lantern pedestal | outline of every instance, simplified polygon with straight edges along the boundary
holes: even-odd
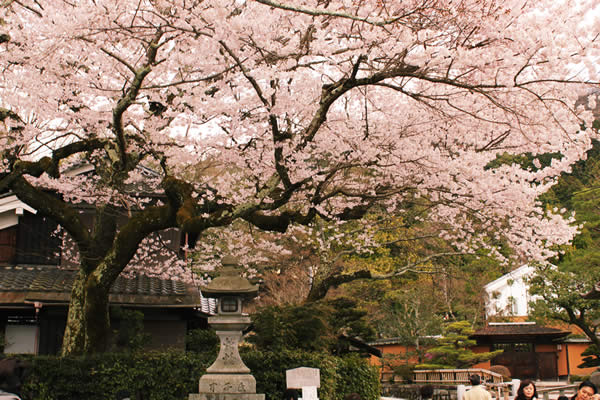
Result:
[[[220,341],[219,355],[213,364],[206,370],[206,374],[201,377],[199,383],[199,393],[189,395],[189,400],[265,400],[265,394],[256,394],[256,380],[250,373],[250,369],[244,364],[239,354],[238,346],[242,336],[242,330],[249,326],[251,322],[249,317],[238,315],[223,316],[224,314],[209,318],[208,323],[215,329]]]

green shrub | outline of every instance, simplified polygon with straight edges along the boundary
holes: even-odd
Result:
[[[186,336],[186,351],[190,352],[203,353],[211,353],[215,355],[215,359],[218,352],[219,346],[219,339],[214,330],[210,329],[193,329],[188,332]]]
[[[401,377],[403,382],[410,383],[414,382],[413,381],[413,376],[415,368],[415,364],[400,364],[402,365],[397,365],[393,366],[393,371],[395,376]]]
[[[327,351],[332,343],[332,337],[327,320],[326,308],[320,304],[313,303],[306,305],[282,305],[264,307],[252,316],[254,334],[248,340],[258,348],[266,351],[290,349],[301,349],[305,351]]]
[[[285,370],[301,367],[320,368],[320,387],[318,391],[318,397],[322,400],[342,400],[345,395],[354,392],[359,393],[363,400],[375,400],[379,398],[380,392],[379,373],[376,367],[369,365],[368,361],[355,355],[348,355],[341,357],[336,357],[320,352],[306,352],[290,350],[283,350],[279,352],[264,352],[252,350],[243,350],[242,356],[246,364],[251,370],[257,381],[257,392],[265,394],[267,400],[281,399],[285,388]]]
[[[355,355],[349,355],[337,359],[338,363],[336,370],[337,374],[336,400],[341,399],[346,395],[352,393],[358,393],[363,400],[375,400],[380,398],[380,389],[379,372],[377,368],[368,364],[366,360]]]
[[[336,358],[325,353],[310,352],[306,352],[295,350],[284,349],[278,352],[271,352],[259,351],[248,349],[243,349],[241,353],[246,364],[251,370],[257,381],[257,392],[266,394],[266,400],[272,400],[281,399],[286,386],[285,383],[285,370],[302,367],[320,368],[320,376],[321,386],[318,392],[320,399],[327,400],[335,400],[339,399],[335,395],[336,386],[335,363]]]
[[[153,352],[144,354],[138,353],[112,353],[83,358],[62,358],[51,356],[31,357],[33,367],[22,389],[23,398],[27,400],[67,400],[74,399],[99,400],[114,399],[119,390],[128,390],[134,399],[138,397],[148,400],[185,400],[190,392],[197,392],[198,380],[212,361],[203,354],[172,352],[164,353]]]
[[[338,355],[349,353],[350,342],[338,339],[340,335],[351,337],[359,337],[365,340],[371,340],[375,338],[375,329],[369,325],[366,319],[367,312],[358,306],[356,300],[342,297],[333,299],[307,303],[300,305],[280,305],[263,307],[252,315],[254,335],[247,339],[261,350],[270,351],[286,349],[293,350],[299,349],[310,352],[319,351],[326,351]]]
[[[111,353],[84,358],[62,358],[51,356],[28,357],[33,366],[22,388],[23,400],[98,400],[115,399],[116,393],[122,390],[129,390],[132,399],[157,400],[187,400],[189,393],[198,393],[198,381],[215,359],[213,351],[200,353],[189,352]],[[379,375],[375,367],[370,366],[367,361],[353,355],[337,357],[326,354],[287,350],[276,352],[257,351],[249,348],[242,348],[240,352],[245,363],[251,370],[257,381],[257,392],[266,394],[266,400],[280,400],[285,386],[285,370],[299,367],[320,368],[321,386],[318,391],[321,400],[341,400],[347,393],[358,392],[364,400],[376,400],[379,396]]]
[[[127,309],[119,307],[111,307],[111,317],[117,321],[118,330],[114,331],[115,336],[114,338],[115,342],[114,345],[117,350],[124,351],[133,351],[140,350],[151,341],[151,335],[144,332],[143,324],[144,316],[143,311]]]

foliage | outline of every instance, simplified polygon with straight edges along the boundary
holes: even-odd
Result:
[[[469,255],[457,255],[440,259],[417,272],[405,275],[401,278],[392,279],[385,285],[381,282],[363,284],[348,292],[363,301],[371,301],[370,310],[379,334],[388,337],[400,338],[404,344],[415,346],[419,357],[423,355],[422,345],[427,337],[442,334],[443,321],[469,320],[475,325],[482,321],[486,296],[482,288],[484,284],[497,278],[506,272],[508,267],[481,252],[481,256]],[[439,243],[436,252],[442,251],[444,244]]]
[[[258,310],[253,316],[253,326],[254,334],[247,339],[261,349],[301,349],[305,351],[326,351],[337,354],[347,353],[347,343],[340,341],[339,336],[358,337],[364,340],[370,340],[374,338],[374,330],[365,320],[366,312],[357,307],[355,300],[344,298],[336,298],[332,299],[300,305],[288,305],[268,306]]]
[[[448,270],[446,279],[449,283],[444,283],[445,291],[449,292],[450,304],[448,308],[448,316],[452,320],[456,321],[461,320],[469,320],[475,326],[479,325],[484,321],[485,315],[485,304],[487,300],[487,295],[483,289],[484,285],[496,279],[510,271],[510,266],[502,263],[494,259],[484,252],[479,252],[479,254],[459,257],[453,260],[453,265]],[[511,251],[503,244],[498,244],[505,251]]]
[[[214,350],[214,356],[216,357],[219,347],[219,339],[214,330],[212,329],[193,329],[188,331],[186,335],[186,351],[190,352],[203,353],[209,353]]]
[[[436,346],[427,351],[431,355],[430,360],[425,363],[416,366],[420,369],[429,369],[452,368],[462,369],[470,367],[477,363],[489,360],[502,352],[502,350],[482,353],[474,353],[470,348],[476,344],[475,340],[469,339],[469,336],[473,334],[474,330],[468,321],[460,321],[447,324],[444,328],[444,332],[441,338],[437,342]]]
[[[118,321],[118,328],[116,331],[116,335],[115,346],[120,350],[136,351],[141,349],[150,342],[152,336],[148,333],[144,333],[144,326],[143,322],[144,316],[143,312],[135,310],[126,309],[119,307],[111,307],[111,316]]]
[[[257,311],[252,317],[254,334],[247,339],[261,349],[272,349],[295,348],[307,351],[321,351],[328,348],[332,345],[332,339],[322,305],[312,303],[307,305],[293,306],[270,306]]]
[[[570,381],[571,383],[575,383],[580,382],[587,381],[590,379],[591,375],[570,375]]]
[[[271,352],[259,351],[253,351],[249,349],[242,349],[241,354],[246,364],[251,370],[257,381],[257,392],[265,393],[267,399],[276,399],[281,398],[285,389],[285,370],[294,368],[303,367],[320,368],[321,387],[318,392],[319,399],[342,400],[346,394],[354,392],[360,393],[364,400],[375,400],[379,398],[380,392],[379,373],[377,369],[369,364],[367,360],[360,358],[355,355],[346,355],[342,357],[330,356],[321,352],[307,352],[289,349]]]
[[[559,215],[545,210],[535,201],[562,171],[583,156],[591,140],[591,113],[577,102],[581,93],[597,85],[595,61],[600,51],[594,23],[580,24],[582,14],[593,15],[596,0],[580,0],[575,7],[563,7],[554,1],[474,1],[457,9],[452,1],[430,2],[347,1],[121,0],[86,0],[71,2],[48,0],[3,1],[0,6],[0,52],[4,61],[0,82],[0,193],[12,192],[25,204],[59,224],[67,245],[62,250],[80,269],[75,281],[63,343],[63,355],[104,352],[109,331],[108,292],[120,273],[142,271],[160,276],[192,279],[184,261],[179,258],[179,240],[167,245],[156,235],[169,229],[179,228],[191,247],[216,228],[235,236],[228,228],[241,220],[254,228],[282,234],[298,229],[308,235],[318,219],[334,224],[361,219],[371,208],[417,221],[426,218],[459,253],[482,248],[498,258],[504,257],[492,237],[500,237],[517,250],[516,255],[539,260],[554,254],[553,246],[568,243],[576,230]],[[256,242],[252,234],[234,237],[246,265],[264,259],[264,253],[246,250],[249,242],[271,254],[286,250],[276,241]],[[523,169],[517,162],[488,167],[490,162],[505,154],[562,154],[547,166],[534,159],[535,169]],[[317,241],[326,250],[338,232]],[[570,66],[576,64],[585,70],[574,76]],[[93,168],[94,173],[80,173],[84,165]],[[415,208],[428,211],[422,215],[411,213]],[[327,288],[341,283],[337,275]]]
[[[403,344],[415,346],[417,357],[420,361],[424,350],[421,346],[428,343],[426,337],[442,334],[443,313],[444,306],[439,296],[435,296],[429,292],[432,288],[430,279],[424,278],[411,283],[405,283],[401,289],[394,291],[383,298],[383,306],[377,317],[378,332],[385,337],[392,337],[399,338]]]
[[[212,361],[207,356],[200,354],[176,352],[162,353],[149,352],[135,353],[108,353],[86,358],[43,356],[31,357],[32,368],[22,388],[23,398],[34,400],[53,400],[72,399],[103,400],[114,397],[121,390],[127,390],[132,394],[132,398],[142,398],[152,400],[183,400],[196,389],[199,377]]]
[[[556,267],[538,267],[536,276],[531,279],[530,293],[538,298],[532,302],[533,314],[539,321],[559,321],[577,326],[590,340],[592,344],[586,351],[584,364],[589,366],[594,364],[593,359],[595,359],[595,365],[600,365],[600,353],[590,354],[599,348],[600,343],[596,335],[598,328],[595,323],[600,315],[596,300],[585,299],[581,295],[590,291],[594,283],[600,281],[600,272],[595,269],[582,269],[574,271],[562,271],[560,265]]]
[[[346,297],[336,297],[338,298],[329,299],[324,302],[328,311],[328,321],[334,335],[338,337],[341,335],[352,338],[359,338],[364,341],[375,340],[375,330],[367,320],[367,311],[360,307],[357,300]],[[342,354],[348,352],[348,344],[341,341],[337,341],[335,347],[334,354]]]
[[[23,398],[31,400],[56,400],[73,399],[102,400],[115,398],[115,394],[123,389],[129,391],[133,399],[162,400],[183,400],[188,398],[189,393],[198,393],[198,380],[213,360],[213,354],[170,352],[166,353],[107,353],[85,358],[42,356],[31,357],[33,366],[23,387]],[[318,353],[309,353],[297,351],[271,352],[258,352],[246,349],[241,352],[243,358],[257,380],[257,392],[266,394],[267,399],[281,398],[285,385],[285,370],[302,366],[320,368],[321,380],[320,398],[328,400],[342,400],[344,394],[356,391],[366,400],[377,400],[379,392],[378,372],[364,360],[353,357],[338,358]]]
[[[440,334],[443,320],[471,320],[474,324],[483,319],[485,295],[482,289],[483,285],[507,272],[508,267],[492,257],[488,251],[480,250],[472,255],[459,253],[448,242],[440,237],[437,228],[428,222],[426,208],[414,204],[404,217],[373,211],[366,215],[360,223],[368,225],[371,233],[368,239],[363,241],[360,248],[352,247],[353,242],[345,243],[336,239],[328,256],[314,248],[314,253],[320,254],[317,267],[312,266],[317,260],[307,263],[307,268],[320,274],[317,283],[313,283],[313,288],[327,282],[335,282],[337,286],[331,286],[328,293],[333,296],[343,295],[355,299],[361,306],[369,311],[369,318],[380,336],[400,338],[405,344],[416,346],[417,355],[421,357],[423,337]],[[510,248],[500,241],[496,241],[504,256],[510,257]],[[337,259],[335,266],[325,267],[329,259]]]
[[[500,374],[505,382],[511,380],[511,373],[507,366],[501,365],[492,365],[489,369],[489,371]]]
[[[379,371],[374,367],[370,365],[366,359],[360,358],[356,355],[347,355],[340,359],[336,372],[336,385],[337,399],[343,399],[348,393],[358,393],[361,399],[380,399],[380,380]]]
[[[539,265],[536,269],[536,275],[529,280],[531,294],[539,298],[532,303],[533,314],[539,321],[558,321],[577,326],[590,340],[592,344],[586,351],[583,366],[600,366],[600,342],[597,335],[597,321],[600,316],[597,300],[584,299],[581,295],[590,291],[595,283],[600,281],[600,270],[596,267],[600,261],[600,213],[597,206],[600,198],[600,142],[594,141],[593,147],[587,154],[587,159],[574,164],[571,174],[562,174],[558,182],[542,199],[548,208],[553,207],[557,208],[564,207],[567,212],[574,214],[576,222],[580,228],[579,234],[575,237],[571,246],[563,248],[563,254],[556,258],[553,266]]]
[[[600,349],[597,344],[593,344],[587,347],[581,354],[583,356],[582,363],[577,366],[578,368],[599,367],[600,365]]]
[[[394,375],[402,378],[403,382],[408,383],[412,383],[413,379],[413,373],[415,369],[416,365],[412,364],[404,364],[400,365],[394,365],[392,369],[393,369]]]

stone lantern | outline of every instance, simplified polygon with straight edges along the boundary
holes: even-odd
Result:
[[[244,364],[239,354],[238,346],[242,336],[242,331],[251,324],[251,319],[242,313],[243,300],[255,297],[258,291],[258,285],[253,285],[245,278],[241,276],[237,260],[229,255],[222,258],[222,266],[219,276],[201,289],[203,296],[211,298],[216,298],[218,302],[217,315],[209,318],[208,323],[215,330],[220,342],[220,349],[216,360],[206,371],[199,381],[199,393],[190,395],[188,400],[264,400],[265,394],[256,394],[256,380],[250,373],[250,369]]]

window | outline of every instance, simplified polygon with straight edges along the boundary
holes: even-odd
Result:
[[[12,264],[14,261],[16,253],[17,233],[17,227],[11,227],[0,231],[0,262]]]
[[[50,265],[58,265],[60,262],[60,257],[61,239],[53,233],[57,230],[57,224],[49,219],[40,215],[36,215],[26,212],[19,220],[17,239],[17,244],[16,263],[21,264]]]
[[[238,303],[237,298],[233,297],[223,297],[220,302],[221,302],[221,311],[224,312],[237,312],[238,310]]]
[[[7,354],[37,354],[37,340],[39,331],[37,325],[20,325],[8,324],[5,328],[5,345],[4,352]]]
[[[534,348],[533,343],[529,342],[524,342],[520,343],[494,343],[491,350],[503,350],[507,352],[533,352]]]

